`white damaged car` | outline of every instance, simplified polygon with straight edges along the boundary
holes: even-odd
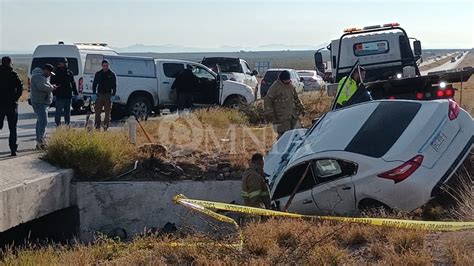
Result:
[[[473,146],[474,123],[472,117],[452,100],[420,101],[396,100],[380,100],[360,104],[328,112],[309,129],[298,129],[286,132],[273,147],[265,159],[265,170],[269,183],[272,201],[281,209],[286,205],[298,182],[302,181],[295,194],[288,211],[306,214],[323,214],[354,215],[367,208],[376,207],[384,207],[408,212],[422,206],[440,193],[442,185],[450,179],[469,153]]]

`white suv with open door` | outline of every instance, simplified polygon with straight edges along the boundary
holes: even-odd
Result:
[[[187,68],[191,68],[194,75],[199,78],[199,85],[194,92],[194,106],[200,106],[221,105],[231,107],[237,106],[242,103],[252,103],[255,99],[252,88],[244,84],[228,80],[222,81],[220,76],[202,64],[193,62],[169,59],[157,59],[145,57],[117,56],[105,56],[89,55],[86,60],[87,69],[84,71],[87,76],[84,93],[90,96],[92,92],[92,83],[96,71],[101,70],[101,61],[106,58],[110,63],[110,67],[115,73],[117,77],[117,87],[116,98],[113,105],[112,115],[116,118],[126,115],[147,116],[154,110],[162,108],[174,108],[177,104],[171,89],[177,75]]]
[[[254,93],[256,93],[258,88],[258,81],[256,77],[259,73],[255,70],[251,70],[249,64],[244,60],[240,58],[226,57],[205,57],[201,63],[217,73],[217,65],[219,65],[222,73],[226,78],[227,80],[236,81],[247,85],[254,89]]]

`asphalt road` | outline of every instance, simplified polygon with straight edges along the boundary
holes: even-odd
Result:
[[[449,61],[437,67],[432,68],[428,70],[422,71],[421,70],[421,75],[426,75],[431,72],[443,71],[456,69],[460,64],[468,53],[467,51],[466,53],[464,53],[460,59],[457,59],[457,57],[455,62],[453,62]]]
[[[28,152],[35,149],[36,142],[35,139],[35,131],[36,117],[31,106],[25,102],[21,102],[18,109],[19,114],[19,118],[17,130],[18,138],[18,144],[19,156],[22,153]],[[7,121],[5,118],[3,130],[0,131],[0,158],[11,155],[8,143],[9,133]],[[85,113],[80,115],[75,115],[71,116],[71,127],[84,127],[86,119]],[[48,116],[47,135],[55,128],[54,116],[55,112],[55,108],[50,108]],[[120,125],[120,122],[113,122],[111,127],[116,127]]]

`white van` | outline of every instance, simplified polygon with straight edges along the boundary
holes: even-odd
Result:
[[[162,108],[176,108],[176,99],[171,92],[171,88],[176,76],[186,68],[191,68],[193,72],[200,80],[200,86],[196,88],[194,95],[194,105],[198,106],[221,105],[232,107],[244,103],[252,103],[255,99],[251,86],[230,80],[222,81],[220,76],[205,66],[195,62],[167,59],[158,59],[143,57],[121,56],[104,56],[91,54],[86,57],[84,76],[85,80],[84,87],[85,99],[92,94],[92,85],[95,73],[101,69],[101,60],[106,59],[110,62],[110,67],[115,73],[117,77],[117,90],[112,112],[114,119],[124,115],[130,115],[143,116],[150,115],[152,111]]]
[[[32,59],[28,73],[28,83],[30,79],[32,70],[37,67],[41,67],[45,64],[51,64],[55,67],[61,58],[66,58],[68,61],[68,67],[73,73],[79,94],[82,95],[84,81],[84,73],[86,58],[89,55],[117,55],[116,52],[103,43],[83,43],[65,44],[62,42],[58,42],[58,44],[42,45],[37,46],[33,54]],[[74,109],[80,109],[82,105],[74,102],[72,105]]]

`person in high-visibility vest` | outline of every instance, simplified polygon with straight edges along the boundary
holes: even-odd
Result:
[[[336,108],[340,108],[359,103],[371,100],[370,94],[367,91],[363,85],[362,82],[365,78],[366,71],[364,67],[359,67],[359,70],[357,69],[353,72],[351,76],[344,77],[339,81],[338,86],[337,93],[339,93],[339,96],[336,102]],[[344,89],[342,87],[344,83]]]
[[[257,153],[252,156],[249,168],[244,172],[242,180],[242,186],[241,195],[244,201],[244,205],[252,207],[263,208],[270,208],[270,201],[269,190],[267,185],[265,181],[263,169],[264,164],[264,160],[262,154]]]

